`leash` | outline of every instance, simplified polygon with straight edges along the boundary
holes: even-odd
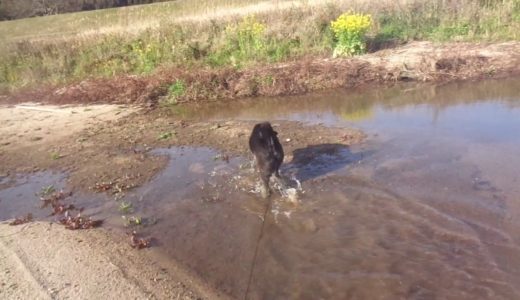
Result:
[[[260,241],[263,235],[267,214],[271,206],[271,197],[269,197],[269,200],[266,206],[266,208],[264,214],[262,225],[259,236],[258,237],[255,249],[255,251],[251,267],[247,286],[244,298],[244,300],[247,300],[253,275],[254,269],[256,265],[256,263]]]

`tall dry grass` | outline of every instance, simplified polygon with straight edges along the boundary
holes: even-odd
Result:
[[[253,64],[276,62],[312,55],[330,55],[334,39],[329,27],[331,21],[344,11],[351,10],[371,14],[376,22],[370,33],[372,49],[416,39],[443,41],[462,40],[518,40],[520,36],[520,0],[403,0],[389,1],[349,0],[327,1],[309,0],[305,1],[217,0],[182,0],[170,2],[3,22],[0,23],[0,88],[5,90],[47,83],[56,84],[91,77],[150,73],[162,67],[180,66],[184,68],[233,66],[239,68]],[[244,42],[229,28],[240,22],[246,15],[255,15],[256,20],[267,28],[261,37],[247,37],[255,44],[261,43],[254,54],[239,48]]]

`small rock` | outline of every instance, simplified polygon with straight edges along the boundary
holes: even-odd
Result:
[[[292,140],[289,138],[288,138],[284,141],[289,142]]]

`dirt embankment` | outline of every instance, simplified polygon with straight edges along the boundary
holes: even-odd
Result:
[[[164,69],[147,76],[123,76],[107,79],[94,79],[63,87],[47,88],[21,92],[6,97],[4,101],[17,102],[33,99],[48,103],[142,103],[153,104],[168,94],[168,87],[179,79],[184,85],[183,92],[176,96],[177,102],[204,101],[259,96],[271,96],[299,94],[315,90],[357,86],[370,83],[390,83],[398,81],[429,81],[438,82],[506,76],[510,74],[520,73],[520,42],[497,43],[493,44],[453,43],[436,44],[431,42],[414,42],[403,46],[352,58],[337,59],[319,58],[307,58],[287,63],[241,69]]]

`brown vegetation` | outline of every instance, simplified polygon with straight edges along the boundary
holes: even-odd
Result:
[[[136,231],[134,231],[129,235],[131,236],[130,240],[130,244],[132,248],[141,249],[150,247],[151,239],[139,238]]]
[[[30,222],[32,222],[33,218],[33,215],[30,213],[29,212],[26,216],[22,217],[14,218],[16,219],[9,223],[10,226],[14,226],[24,224]]]
[[[60,224],[64,225],[66,229],[72,230],[83,229],[89,229],[97,227],[98,227],[104,222],[101,220],[92,220],[92,218],[88,217],[83,217],[79,212],[75,217],[69,216],[68,215],[61,219],[59,220]]]
[[[433,81],[437,82],[488,77],[497,77],[520,72],[520,42],[489,44],[451,43],[437,44],[429,42],[415,42],[396,49],[389,49],[350,59],[310,59],[241,70],[229,68],[223,69],[205,69],[188,71],[180,68],[164,69],[156,74],[145,76],[119,76],[114,78],[85,80],[69,86],[32,90],[14,94],[9,97],[10,102],[26,101],[33,98],[48,103],[94,103],[98,102],[121,103],[144,103],[155,104],[168,97],[168,88],[172,82],[181,82],[184,90],[175,98],[176,102],[208,101],[220,99],[230,99],[255,96],[270,96],[300,94],[305,92],[332,88],[351,87],[369,83],[390,83],[398,81]]]

